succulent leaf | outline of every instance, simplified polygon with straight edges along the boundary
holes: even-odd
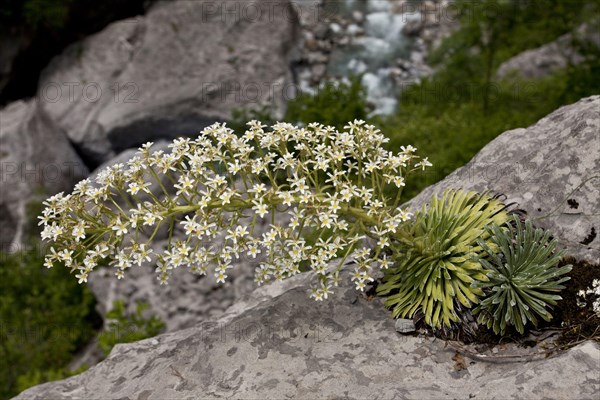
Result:
[[[478,322],[492,329],[497,334],[505,334],[509,326],[514,326],[519,333],[523,334],[528,321],[537,327],[538,317],[548,321],[553,317],[547,309],[562,298],[556,293],[565,287],[560,284],[570,279],[566,274],[572,270],[570,265],[559,268],[557,266],[565,252],[555,252],[557,240],[552,239],[549,232],[535,228],[529,219],[523,223],[518,217],[514,217],[508,227],[488,226],[486,230],[490,236],[488,240],[477,240],[484,251],[478,259],[486,269],[490,270],[488,282],[476,281],[473,286],[485,290],[486,296],[473,311],[478,317]],[[493,250],[490,242],[498,249]]]
[[[414,239],[411,244],[403,244],[395,255],[396,266],[389,269],[378,289],[378,293],[382,295],[392,294],[386,299],[386,306],[392,308],[392,316],[411,317],[420,309],[424,314],[426,323],[433,327],[450,326],[452,321],[459,321],[457,310],[461,307],[469,308],[478,303],[483,292],[480,288],[470,286],[475,281],[488,281],[488,272],[474,256],[484,252],[485,248],[478,243],[481,238],[485,244],[491,233],[484,228],[491,224],[504,224],[509,218],[502,202],[487,195],[473,192],[446,190],[439,199],[435,194],[431,199],[429,207],[423,207],[415,216],[410,228],[410,233]],[[487,248],[494,248],[493,243],[487,243]]]

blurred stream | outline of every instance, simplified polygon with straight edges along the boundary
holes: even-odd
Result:
[[[392,2],[385,0],[334,0],[325,2],[323,6],[325,14],[355,21],[345,27],[333,22],[330,27],[334,35],[343,35],[350,38],[348,44],[343,46],[336,46],[332,51],[327,68],[328,76],[341,79],[357,75],[362,75],[362,84],[366,91],[368,100],[374,107],[372,114],[392,114],[397,108],[399,89],[393,77],[397,59],[409,59],[412,48],[413,40],[405,36],[402,32],[403,27],[411,19],[419,18],[418,14],[413,12],[399,13],[393,11]]]

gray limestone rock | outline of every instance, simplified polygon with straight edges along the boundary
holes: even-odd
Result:
[[[100,32],[72,45],[61,55],[55,58],[42,74],[38,94],[42,106],[86,156],[98,164],[109,159],[121,151],[149,140],[195,134],[214,122],[230,118],[233,110],[259,104],[273,104],[279,111],[285,104],[286,85],[290,84],[289,54],[294,49],[297,39],[297,15],[288,0],[264,1],[250,3],[240,0],[217,1],[160,1],[143,16],[115,22]]]
[[[79,157],[62,131],[48,116],[35,101],[21,101],[11,103],[0,111],[0,240],[1,250],[12,251],[19,249],[23,239],[23,231],[27,218],[26,212],[28,203],[34,199],[35,195],[44,197],[62,191],[68,191],[74,183],[86,176],[90,172]]]
[[[400,333],[408,333],[415,332],[416,328],[413,320],[411,319],[406,319],[400,318],[395,321],[395,330]]]
[[[551,358],[536,357],[528,362],[490,362],[473,359],[438,340],[422,337],[399,336],[394,330],[394,323],[379,300],[370,301],[348,285],[338,290],[328,301],[316,303],[308,299],[308,283],[312,276],[303,274],[283,282],[267,285],[233,306],[224,316],[191,328],[130,344],[117,345],[106,360],[79,375],[60,381],[32,387],[15,398],[19,400],[99,399],[236,398],[309,398],[446,399],[461,398],[594,399],[600,389],[600,350],[597,344],[588,342]],[[501,356],[515,350],[509,346],[494,356]]]

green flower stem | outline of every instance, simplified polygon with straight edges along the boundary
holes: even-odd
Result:
[[[152,176],[159,185],[165,195],[165,199],[168,201],[170,201],[171,197],[169,194],[169,193],[162,183],[162,181],[158,175],[157,175],[152,166],[151,167],[150,165],[148,170]]]
[[[366,225],[381,228],[382,226],[381,222],[374,217],[370,216],[364,211],[358,208],[345,205],[341,205],[341,212],[350,216],[360,221]],[[219,201],[212,201],[206,209],[211,210],[224,207],[229,206],[236,210],[244,209],[248,209],[252,207],[252,202],[245,200],[238,199],[236,200],[232,200],[229,204],[224,205]],[[198,211],[200,209],[200,205],[188,205],[184,206],[175,206],[159,214],[164,217],[168,217],[180,214],[185,214]],[[399,241],[407,243],[413,243],[413,239],[409,233],[399,227],[394,236]],[[270,198],[270,202],[274,207],[284,202],[280,199]]]

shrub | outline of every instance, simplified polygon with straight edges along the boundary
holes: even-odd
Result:
[[[386,148],[395,149],[408,142],[427,155],[434,166],[418,179],[408,181],[403,194],[405,201],[420,193],[424,188],[437,182],[472,159],[483,147],[503,132],[516,128],[529,126],[563,105],[568,104],[595,93],[593,82],[598,80],[600,65],[598,57],[591,57],[586,63],[556,73],[546,78],[534,81],[506,81],[496,83],[489,110],[486,114],[481,107],[482,86],[458,81],[452,84],[446,84],[435,77],[409,88],[403,93],[398,111],[395,115],[371,121],[390,136],[390,140]],[[459,95],[464,92],[469,93],[466,99]]]
[[[71,360],[74,354],[92,338],[98,318],[94,311],[95,300],[88,288],[77,285],[66,269],[47,269],[43,267],[43,258],[37,249],[11,254],[0,254],[0,333],[1,337],[0,358],[0,398],[12,397],[25,387],[27,382],[36,384],[49,377],[48,371],[67,372],[63,369]]]
[[[121,343],[129,343],[152,337],[157,335],[163,331],[166,325],[157,317],[153,315],[148,317],[144,317],[144,313],[149,307],[148,303],[138,302],[135,313],[131,314],[126,314],[125,309],[125,304],[121,299],[114,302],[112,310],[109,311],[106,316],[108,323],[107,329],[98,335],[98,339],[99,347],[107,357],[115,345]]]
[[[24,374],[19,376],[16,383],[16,393],[19,393],[31,387],[47,382],[64,379],[84,372],[90,367],[85,365],[75,370],[69,370],[68,368],[48,369],[33,369],[28,371]]]
[[[552,317],[548,308],[562,298],[557,293],[565,287],[561,284],[571,278],[563,276],[571,271],[571,265],[556,267],[565,252],[555,252],[557,241],[550,239],[550,233],[541,229],[535,229],[529,220],[522,223],[518,217],[514,217],[508,227],[490,226],[485,229],[490,237],[489,241],[477,240],[484,251],[479,260],[486,269],[489,281],[474,282],[474,287],[486,290],[486,296],[474,310],[474,314],[479,314],[478,322],[492,328],[495,333],[504,335],[509,326],[514,326],[519,333],[523,334],[528,321],[537,326],[537,316],[549,322]]]
[[[366,94],[362,85],[359,77],[354,77],[348,82],[328,82],[318,89],[315,94],[303,93],[299,94],[296,98],[289,101],[285,120],[306,125],[313,122],[317,122],[322,124],[332,126],[338,129],[343,129],[347,122],[356,119],[366,119],[367,115],[367,108]]]
[[[459,321],[457,310],[461,306],[469,308],[483,295],[482,290],[471,286],[471,282],[487,280],[483,266],[472,258],[483,251],[477,239],[486,241],[490,234],[484,229],[491,224],[503,224],[508,218],[503,205],[499,200],[473,192],[455,191],[445,191],[440,200],[435,194],[432,198],[429,207],[423,206],[410,224],[408,231],[413,240],[409,243],[393,248],[395,265],[386,272],[382,283],[377,289],[379,295],[390,295],[386,300],[385,305],[392,308],[392,316],[411,317],[418,311],[422,311],[428,325],[439,329],[443,325],[450,327],[452,321]]]

